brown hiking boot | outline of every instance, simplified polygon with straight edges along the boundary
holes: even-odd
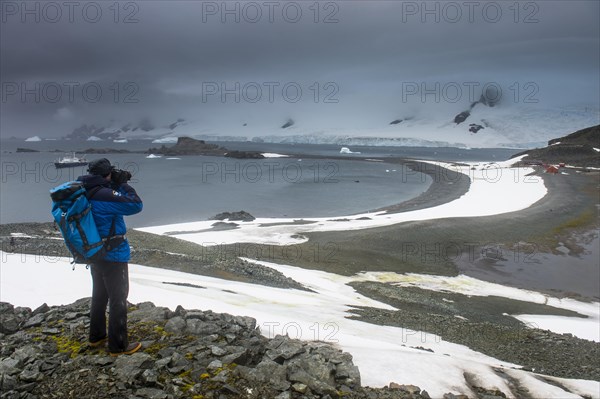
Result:
[[[121,351],[115,352],[110,351],[110,356],[117,357],[115,356],[124,355],[129,355],[134,353],[138,351],[142,346],[142,344],[138,342],[136,342],[128,345],[128,347]]]
[[[107,337],[105,337],[103,338],[93,342],[91,341],[89,341],[89,346],[92,348],[98,348],[104,346],[106,346],[105,345],[107,341]]]

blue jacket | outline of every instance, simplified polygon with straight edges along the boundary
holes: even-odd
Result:
[[[77,180],[83,182],[84,187],[88,191],[92,190],[92,196],[89,200],[91,204],[93,217],[101,237],[103,238],[108,237],[114,220],[115,226],[115,235],[124,235],[126,232],[126,227],[123,216],[132,215],[141,212],[143,207],[142,200],[131,186],[125,183],[115,189],[110,182],[100,176],[94,175],[80,176]],[[117,262],[128,262],[130,259],[130,246],[126,239],[122,244],[107,253],[104,259],[108,261]],[[102,187],[96,191],[94,188],[99,186]]]

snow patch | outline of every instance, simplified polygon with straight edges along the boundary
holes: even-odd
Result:
[[[547,296],[538,292],[505,286],[480,280],[464,275],[453,277],[426,275],[413,273],[401,274],[390,272],[366,272],[357,275],[357,281],[370,281],[383,282],[405,287],[415,287],[440,292],[453,292],[470,296],[499,296],[521,301],[544,304],[558,308],[570,310],[588,317],[587,318],[541,315],[509,315],[538,328],[547,329],[557,333],[570,333],[580,338],[600,342],[600,331],[598,327],[600,320],[600,303],[596,302],[592,303],[582,302],[568,298],[561,299]]]
[[[152,141],[152,143],[159,144],[173,144],[177,143],[178,139],[177,137],[164,137],[162,138],[156,139]]]
[[[262,153],[262,155],[266,158],[279,158],[288,157],[290,156],[282,154],[274,153]]]

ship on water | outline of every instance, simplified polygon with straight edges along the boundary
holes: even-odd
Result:
[[[85,158],[85,156],[78,157],[75,152],[72,153],[61,158],[54,162],[55,168],[66,168],[73,167],[84,166],[88,164],[88,162]]]

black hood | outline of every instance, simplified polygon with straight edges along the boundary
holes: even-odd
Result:
[[[89,190],[95,187],[99,186],[106,187],[110,187],[110,182],[108,181],[104,178],[98,175],[84,175],[79,177],[78,176],[77,180],[83,182],[83,184],[86,190]]]

